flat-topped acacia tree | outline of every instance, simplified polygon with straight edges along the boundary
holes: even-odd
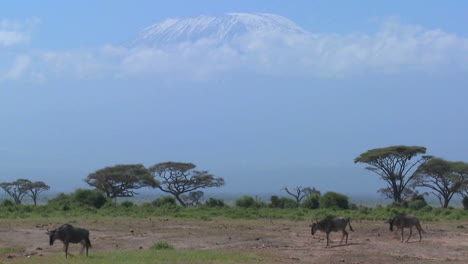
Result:
[[[118,197],[132,197],[137,193],[133,190],[145,187],[156,187],[160,184],[142,164],[124,164],[122,165],[117,165],[110,167],[106,167],[88,175],[88,176],[85,180],[88,184],[105,193],[107,197],[113,199],[115,204]]]
[[[183,194],[192,192],[196,190],[211,187],[218,187],[223,186],[225,182],[223,178],[217,178],[213,175],[208,173],[208,171],[200,171],[194,170],[197,166],[191,163],[173,162],[164,162],[153,165],[148,169],[156,179],[160,180],[161,184],[157,186],[161,191],[172,194],[182,206],[186,207],[187,205],[183,198]]]
[[[459,162],[449,161],[439,158],[434,158],[419,167],[416,176],[416,186],[426,187],[432,190],[434,195],[438,198],[442,208],[447,208],[452,197],[456,194],[464,190],[468,184],[468,163],[457,161]]]
[[[411,189],[416,173],[418,167],[433,157],[421,155],[426,153],[426,148],[418,146],[393,146],[382,148],[373,149],[363,153],[353,161],[356,163],[365,163],[371,166],[365,168],[377,174],[386,182],[387,186],[379,190],[377,190],[388,198],[392,199],[396,202],[400,202],[407,198],[409,198],[413,193]],[[415,160],[416,156],[420,156],[419,158]]]
[[[27,193],[28,191],[29,190],[25,187],[32,182],[31,181],[27,179],[18,179],[12,182],[4,182],[0,183],[0,188],[2,188],[13,200],[15,204],[21,204],[24,197]]]
[[[37,181],[35,182],[30,182],[25,184],[24,187],[27,192],[27,194],[33,201],[35,206],[36,204],[37,206],[37,201],[39,194],[50,189],[50,186],[41,181]]]

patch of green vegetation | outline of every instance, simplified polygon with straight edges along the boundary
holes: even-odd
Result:
[[[379,221],[390,218],[398,214],[404,214],[415,215],[422,221],[457,220],[468,220],[468,210],[464,210],[460,208],[433,208],[429,205],[412,207],[393,206],[385,207],[380,206],[374,208],[362,206],[351,209],[341,209],[337,207],[313,209],[301,207],[295,208],[273,208],[259,204],[255,201],[245,198],[246,204],[254,205],[245,207],[235,206],[213,207],[203,206],[186,208],[174,205],[154,206],[146,204],[140,205],[115,205],[111,203],[107,203],[99,209],[95,207],[81,204],[73,203],[66,205],[53,203],[46,205],[10,205],[6,206],[0,203],[0,218],[9,219],[63,218],[72,220],[75,219],[99,219],[111,217],[132,217],[130,218],[168,217],[186,219],[202,219],[209,220],[218,218],[239,219],[266,219],[307,220],[329,216],[338,216],[349,217],[355,220],[375,220]]]
[[[258,263],[260,258],[245,252],[236,251],[212,250],[139,250],[137,251],[124,251],[99,254],[91,254],[87,257],[83,255],[76,255],[67,259],[61,254],[46,256],[34,256],[30,258],[20,258],[7,262],[14,264],[33,263],[44,264],[48,263],[61,264],[79,264],[83,263],[90,264],[128,264],[132,263],[147,264],[163,264],[167,263],[176,264],[226,264],[249,263]]]
[[[17,248],[10,247],[8,248],[0,248],[0,256],[2,256],[17,252],[20,250]]]
[[[155,250],[170,250],[174,249],[174,247],[166,242],[160,242],[153,244],[150,248],[150,249]]]

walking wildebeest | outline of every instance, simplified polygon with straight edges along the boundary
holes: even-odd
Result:
[[[393,227],[395,227],[398,229],[396,230],[401,229],[401,242],[405,241],[404,240],[404,237],[403,232],[404,228],[410,228],[410,233],[406,241],[407,243],[412,235],[412,228],[414,225],[417,229],[420,237],[419,242],[422,239],[421,232],[424,232],[420,224],[420,221],[415,216],[411,216],[402,214],[400,214],[391,219],[390,219],[386,222],[390,224],[390,231],[393,231]]]
[[[319,221],[311,225],[311,234],[313,235],[319,230],[326,233],[327,245],[328,247],[329,245],[329,235],[331,231],[335,232],[342,231],[342,238],[340,242],[341,244],[342,242],[344,237],[346,236],[346,245],[348,242],[348,234],[345,229],[348,224],[349,226],[351,231],[354,231],[350,224],[350,218],[336,217],[326,217],[326,218]]]
[[[81,243],[83,246],[81,252],[81,254],[86,246],[86,256],[88,256],[88,247],[92,247],[89,238],[89,231],[85,229],[80,228],[76,228],[69,224],[65,224],[60,227],[51,231],[46,232],[49,236],[49,241],[50,245],[53,245],[54,241],[58,239],[64,243],[65,249],[65,254],[67,259],[68,253],[68,247],[69,243]]]

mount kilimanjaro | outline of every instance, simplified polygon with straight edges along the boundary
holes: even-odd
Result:
[[[182,18],[171,18],[159,23],[149,26],[142,31],[133,39],[126,43],[126,47],[158,47],[187,42],[194,43],[200,40],[207,39],[212,41],[223,42],[230,41],[248,34],[281,34],[285,35],[290,34],[308,34],[308,32],[290,20],[279,15],[258,13],[254,14],[242,13],[229,13],[224,15],[214,16],[203,15],[194,17]]]

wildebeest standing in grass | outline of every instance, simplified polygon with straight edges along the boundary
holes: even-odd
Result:
[[[326,217],[326,218],[319,221],[311,225],[311,234],[313,235],[319,230],[326,233],[327,245],[328,247],[329,245],[329,235],[331,231],[336,232],[341,231],[342,233],[342,238],[340,242],[341,244],[342,242],[344,237],[346,236],[346,245],[348,242],[348,234],[345,229],[349,225],[351,231],[354,231],[351,225],[350,224],[350,218],[336,217]]]
[[[401,229],[401,242],[405,241],[404,240],[404,237],[403,232],[404,228],[410,228],[410,233],[406,241],[407,243],[412,235],[412,228],[414,225],[417,229],[419,234],[419,240],[420,242],[422,238],[421,233],[425,231],[421,227],[419,219],[414,216],[400,214],[391,219],[390,219],[386,222],[390,224],[390,231],[393,231],[393,227],[395,227],[398,229],[396,230]]]
[[[54,241],[58,239],[64,243],[66,259],[68,255],[68,249],[69,243],[81,243],[83,246],[81,252],[81,254],[86,246],[86,256],[88,256],[88,247],[92,247],[89,238],[89,231],[85,229],[81,228],[76,228],[69,224],[65,224],[60,227],[51,231],[46,232],[49,236],[49,241],[50,245],[53,245]]]

